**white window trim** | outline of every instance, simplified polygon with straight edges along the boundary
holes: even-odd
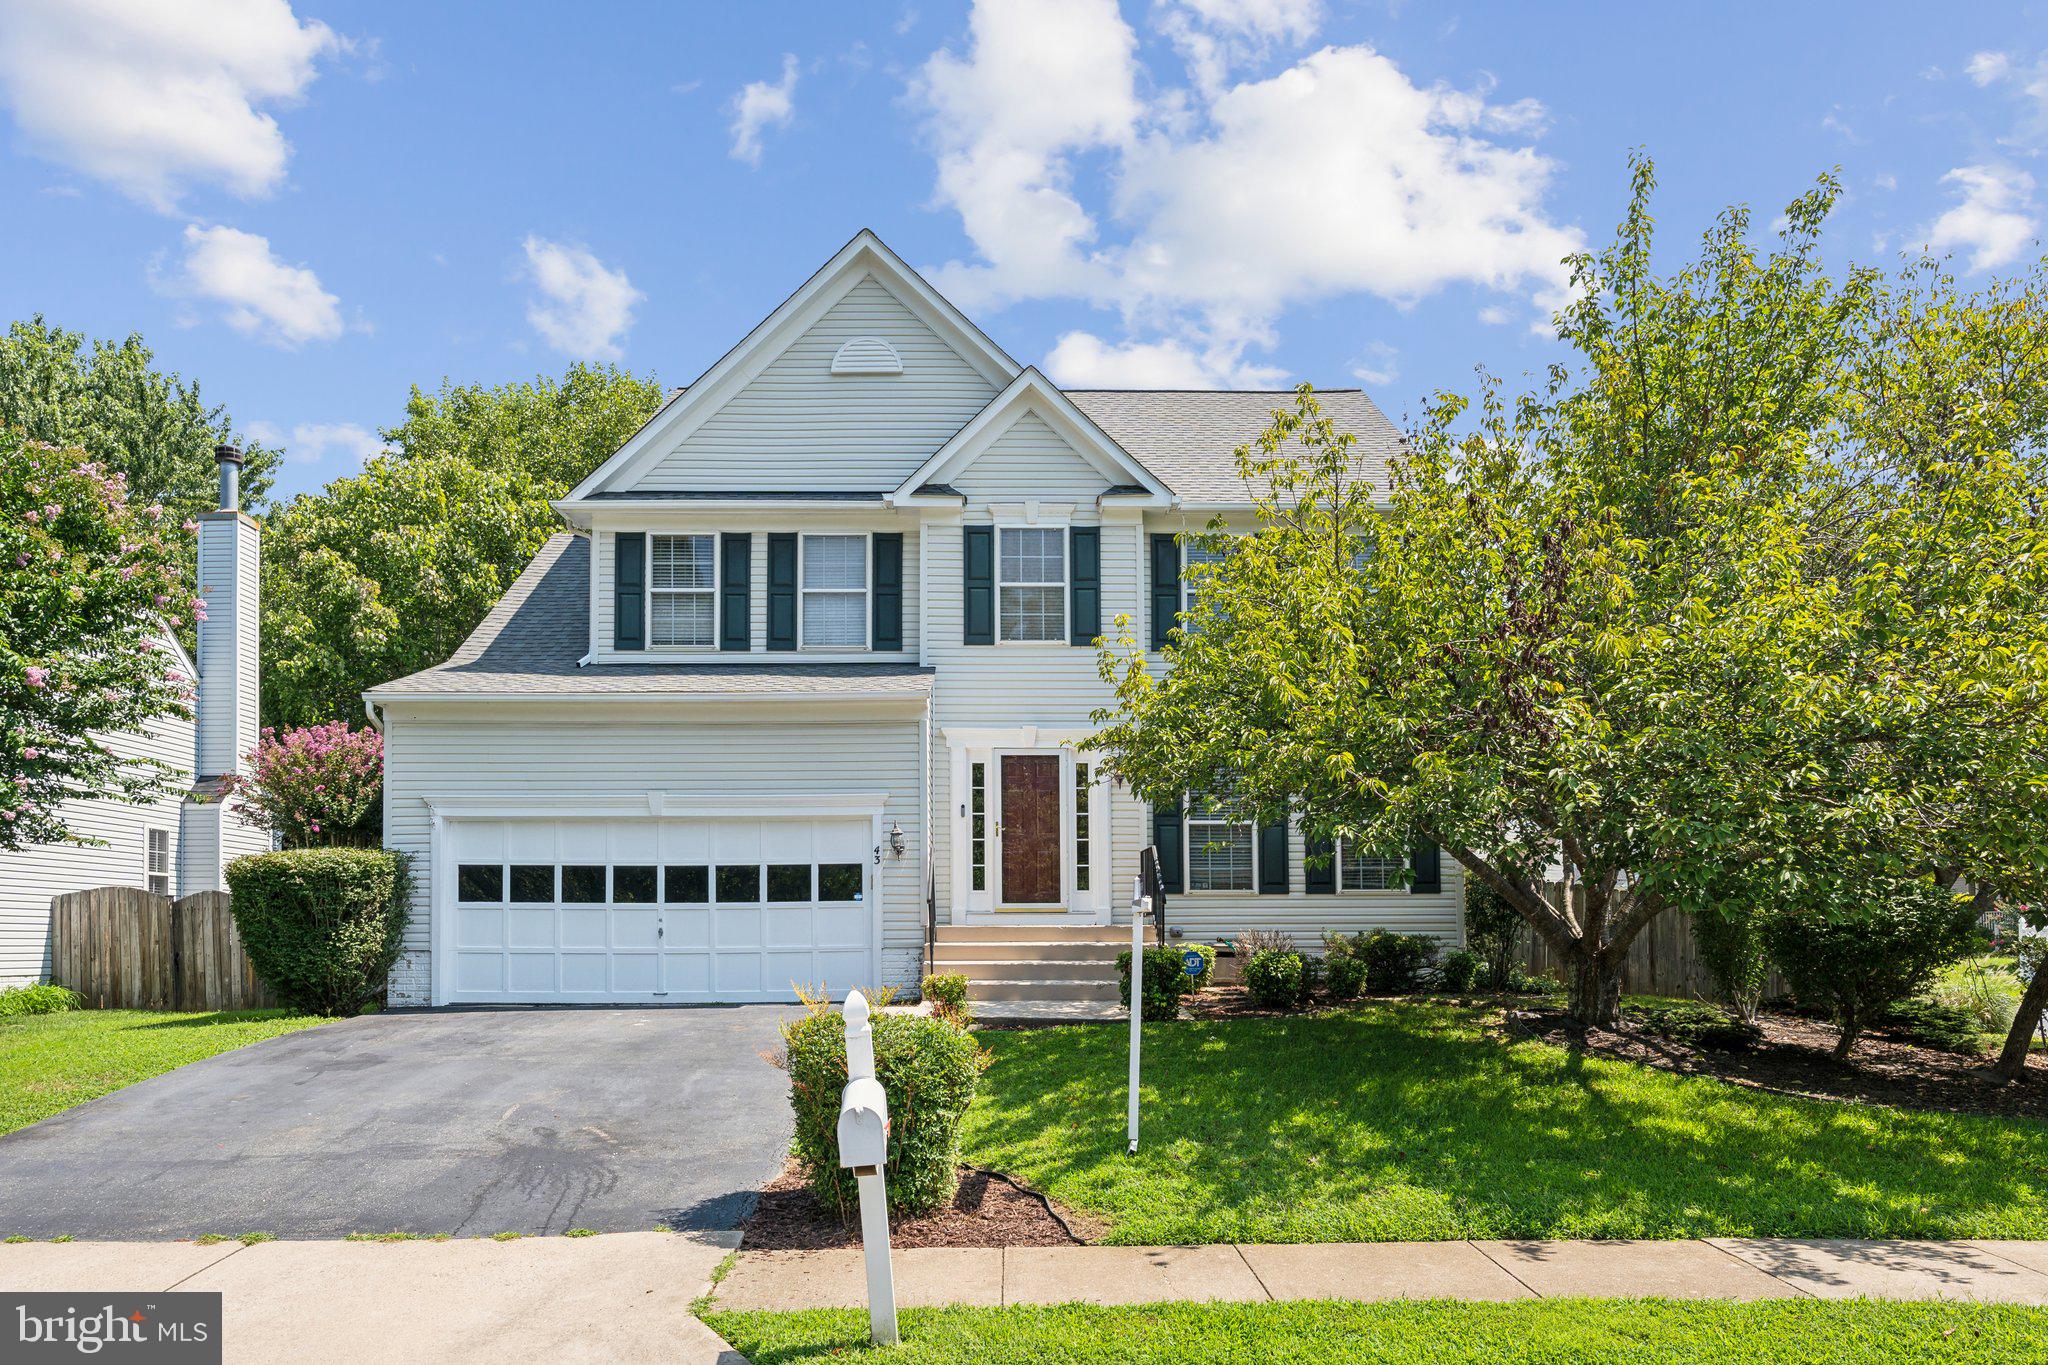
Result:
[[[798,596],[798,649],[829,653],[869,652],[872,648],[873,532],[815,529],[798,532],[799,567]],[[824,536],[862,539],[863,588],[857,590],[836,588],[810,589],[806,582],[808,565],[807,543],[809,539]],[[858,596],[861,600],[861,639],[858,645],[812,645],[807,638],[807,598],[812,592],[845,596]]]
[[[1338,894],[1351,895],[1367,895],[1390,894],[1407,891],[1406,885],[1375,887],[1352,887],[1347,885],[1346,871],[1352,862],[1354,841],[1348,838],[1340,837],[1337,841],[1334,857],[1335,890]],[[1391,860],[1396,869],[1403,867],[1405,861],[1398,857]]]
[[[170,832],[166,827],[149,826],[144,829],[144,867],[145,889],[157,894],[170,895],[174,889],[172,877],[172,848]],[[162,842],[162,867],[160,871],[154,866],[156,855],[155,841],[160,837]],[[156,883],[160,878],[164,888],[158,892]]]
[[[645,632],[648,652],[684,653],[689,654],[718,652],[720,627],[719,612],[723,589],[723,565],[722,542],[719,532],[692,529],[648,531],[646,576]],[[711,541],[712,584],[708,591],[711,601],[711,638],[707,644],[657,644],[654,640],[654,601],[657,594],[677,597],[706,593],[707,589],[657,589],[653,584],[655,544],[659,539],[705,537]],[[627,655],[637,655],[640,651],[627,651]]]
[[[994,587],[992,606],[996,647],[1026,647],[1069,646],[1072,626],[1072,547],[1070,522],[1031,521],[998,521],[994,523],[993,569]],[[1039,639],[1005,639],[1002,626],[1002,606],[1003,590],[1006,586],[1029,587],[1059,587],[1061,591],[1060,632],[1057,638]],[[1056,585],[1049,582],[1004,579],[1002,567],[1002,538],[1005,530],[1027,530],[1053,532],[1061,538],[1062,580]]]
[[[1182,884],[1185,895],[1229,897],[1257,895],[1260,883],[1261,855],[1258,821],[1251,819],[1230,819],[1204,818],[1198,822],[1205,825],[1242,826],[1250,830],[1251,875],[1250,884],[1247,888],[1195,888],[1193,884],[1193,858],[1197,845],[1193,829],[1197,821],[1194,815],[1195,795],[1190,792],[1183,797],[1182,815],[1183,871]]]

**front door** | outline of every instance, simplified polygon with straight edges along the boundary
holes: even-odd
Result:
[[[999,877],[998,908],[1043,908],[1063,905],[1061,756],[1057,754],[1008,754],[999,756]]]

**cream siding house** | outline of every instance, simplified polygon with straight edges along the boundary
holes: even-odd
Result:
[[[1169,933],[1200,943],[1267,926],[1317,947],[1322,932],[1383,926],[1459,938],[1461,893],[1454,863],[1419,848],[1411,869],[1309,859],[1298,829],[1205,821],[1205,809],[1158,811],[1100,779],[1085,744],[1108,697],[1092,642],[1125,615],[1146,639],[1163,639],[1181,605],[1179,534],[1251,506],[1232,453],[1263,430],[1284,393],[1063,391],[1008,356],[870,233],[863,232],[557,506],[572,529],[552,539],[473,637],[446,664],[370,689],[365,702],[387,736],[386,843],[413,854],[420,874],[413,926],[392,980],[393,1003],[783,1000],[801,986],[914,985],[931,954],[976,965],[991,997],[1103,995],[1056,946],[1104,941],[1127,916],[1141,848],[1156,843],[1168,861]],[[1328,391],[1324,408],[1358,436],[1363,476],[1380,474],[1399,437],[1362,393]]]
[[[123,760],[153,760],[178,775],[174,789],[146,804],[80,798],[63,804],[63,819],[80,842],[44,845],[0,854],[0,988],[47,979],[51,971],[51,904],[58,895],[104,886],[131,886],[177,897],[224,888],[223,868],[236,857],[270,848],[268,834],[244,822],[217,798],[223,776],[243,771],[257,741],[259,524],[239,508],[239,453],[226,446],[217,451],[222,466],[221,508],[198,519],[199,590],[208,607],[198,629],[196,662],[167,631],[156,640],[196,691],[192,715],[160,717],[138,733],[108,736],[107,746]]]

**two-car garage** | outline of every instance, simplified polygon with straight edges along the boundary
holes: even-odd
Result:
[[[798,807],[768,815],[665,817],[448,818],[441,828],[434,871],[435,1004],[788,1002],[802,989],[826,988],[835,997],[878,980],[877,821],[872,816],[810,815]]]

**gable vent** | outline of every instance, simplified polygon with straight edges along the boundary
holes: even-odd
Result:
[[[894,375],[903,373],[902,362],[894,348],[884,339],[871,336],[849,338],[836,352],[831,367],[831,373],[857,375]]]

